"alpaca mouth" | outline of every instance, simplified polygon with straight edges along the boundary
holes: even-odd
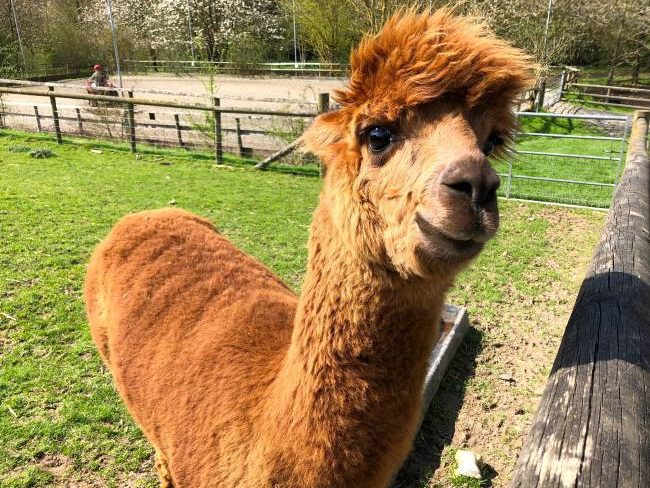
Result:
[[[418,212],[415,220],[425,240],[422,247],[427,253],[433,257],[454,261],[471,259],[477,255],[482,249],[485,242],[490,238],[483,233],[479,233],[470,237],[456,237],[444,232],[437,228],[428,220]]]

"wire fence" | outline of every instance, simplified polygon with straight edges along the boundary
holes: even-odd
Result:
[[[172,98],[142,99],[127,91],[120,97],[86,95],[56,84],[11,86],[4,79],[4,89],[0,84],[0,126],[42,132],[53,132],[59,139],[65,136],[78,136],[128,142],[134,151],[142,144],[160,147],[174,147],[189,150],[214,151],[216,161],[221,162],[223,153],[230,153],[246,159],[254,160],[276,154],[301,135],[315,115],[330,108],[327,94],[320,95],[318,104],[301,104],[300,100],[247,99],[248,107],[235,106],[242,100],[201,97],[212,103],[197,104],[195,100],[177,102],[181,94],[175,94]],[[492,162],[502,179],[500,193],[502,197],[588,207],[607,208],[623,168],[629,124],[629,117],[618,115],[582,115],[518,112],[520,128],[511,157]],[[288,151],[281,159],[282,163],[307,165],[317,163],[312,156]]]

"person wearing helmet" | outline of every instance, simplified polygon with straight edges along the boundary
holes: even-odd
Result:
[[[92,87],[104,87],[108,86],[108,77],[104,71],[102,64],[96,64],[93,68],[94,72],[90,78],[89,81]]]

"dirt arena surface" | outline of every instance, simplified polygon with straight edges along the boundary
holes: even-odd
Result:
[[[211,92],[223,99],[222,106],[250,107],[254,106],[262,107],[258,101],[273,104],[264,100],[274,99],[281,103],[315,104],[319,92],[330,92],[344,85],[345,80],[329,78],[296,78],[284,77],[280,78],[258,77],[249,78],[218,75],[213,77],[205,76],[144,75],[140,76],[122,76],[123,89],[133,90],[135,98],[189,102],[191,99],[196,103],[205,103],[212,97]],[[85,93],[84,85],[85,79],[75,79],[61,80],[54,89],[58,92]],[[42,97],[19,95],[4,95],[5,101],[18,101],[31,104],[45,102]],[[173,92],[177,95],[163,93],[147,93],[147,91],[156,91]],[[118,85],[117,77],[113,76],[109,79],[114,85]],[[46,92],[47,88],[38,89]],[[256,100],[246,100],[248,97]]]

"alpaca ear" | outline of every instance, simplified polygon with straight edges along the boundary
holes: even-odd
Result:
[[[340,111],[333,111],[318,116],[304,133],[301,138],[302,145],[305,150],[316,155],[327,165],[331,164],[333,160],[345,153],[344,132],[346,128],[346,124]]]

